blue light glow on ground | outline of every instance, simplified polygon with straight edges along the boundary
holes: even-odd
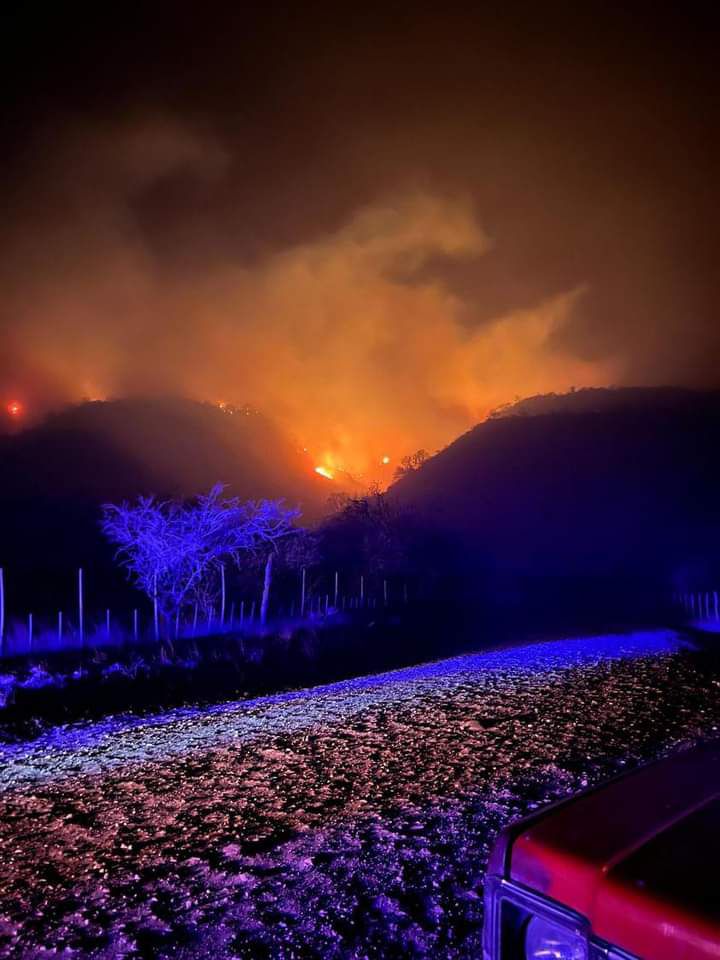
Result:
[[[319,725],[342,721],[366,709],[387,703],[410,701],[419,696],[451,690],[471,678],[481,686],[484,678],[507,673],[541,678],[549,672],[591,665],[602,661],[672,654],[687,644],[677,633],[668,629],[567,639],[472,654],[292,692],[207,707],[174,709],[151,717],[119,716],[96,722],[74,724],[53,729],[34,741],[0,746],[0,791],[24,783],[44,781],[80,774],[99,773],[114,766],[157,760],[198,750],[248,742],[261,735],[296,732]]]

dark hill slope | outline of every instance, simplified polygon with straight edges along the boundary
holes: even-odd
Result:
[[[76,565],[97,568],[91,576],[99,590],[104,582],[113,591],[119,578],[111,573],[110,553],[97,527],[100,503],[134,498],[139,494],[190,496],[207,489],[218,480],[228,484],[228,493],[244,498],[279,497],[301,506],[307,519],[321,514],[327,495],[327,482],[313,473],[311,464],[268,419],[252,411],[226,412],[212,405],[172,398],[168,399],[131,399],[83,404],[53,416],[39,426],[13,436],[0,436],[0,565],[5,566],[9,592],[16,591],[14,607],[35,605],[36,609],[66,596]]]
[[[553,393],[531,396],[499,407],[490,414],[491,419],[510,417],[524,417],[558,413],[594,413],[636,410],[652,410],[656,412],[666,409],[677,413],[685,409],[690,414],[701,405],[713,401],[714,392],[700,393],[689,388],[669,387],[613,387],[609,388],[581,388],[562,395]]]
[[[186,495],[194,494],[221,480],[229,485],[229,492],[244,497],[284,497],[294,502],[301,502],[312,512],[317,511],[327,493],[325,481],[313,474],[311,464],[268,419],[251,410],[222,410],[213,405],[173,398],[169,399],[129,399],[98,403],[86,403],[53,416],[38,427],[10,437],[0,437],[0,454],[3,466],[0,487],[2,496],[24,495],[32,485],[32,493],[57,498],[80,496],[99,501],[134,496],[141,492]]]
[[[652,391],[631,391],[631,402],[623,403],[615,391],[597,391],[598,411],[573,412],[578,400],[569,394],[565,411],[562,398],[553,398],[553,413],[505,416],[482,423],[392,487],[392,495],[417,507],[423,523],[452,543],[457,575],[466,580],[469,589],[493,582],[502,590],[509,584],[534,584],[539,591],[553,583],[604,582],[609,590],[667,586],[720,584],[720,393],[692,393],[663,390],[655,404]]]

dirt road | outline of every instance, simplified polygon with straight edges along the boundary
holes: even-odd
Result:
[[[471,656],[313,690],[202,710],[173,711],[151,719],[125,718],[59,729],[32,743],[0,747],[0,955],[7,957],[266,957],[270,958],[469,957],[479,956],[483,872],[489,845],[501,825],[539,804],[702,736],[720,736],[720,683],[701,669],[673,633],[659,632],[564,641]]]

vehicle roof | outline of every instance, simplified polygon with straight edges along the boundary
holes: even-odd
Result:
[[[510,870],[511,878],[587,916],[596,935],[636,955],[661,960],[695,960],[699,958],[720,958],[720,740],[677,753],[591,792],[533,822],[517,836],[511,852]]]

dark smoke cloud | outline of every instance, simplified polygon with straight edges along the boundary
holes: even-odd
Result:
[[[82,43],[68,34],[43,65],[43,48],[28,51],[35,73],[15,71],[17,111],[4,124],[8,161],[2,265],[0,388],[38,411],[71,398],[160,391],[255,405],[277,418],[326,462],[363,470],[383,456],[442,445],[493,407],[518,395],[602,383],[715,383],[719,343],[715,319],[715,140],[706,120],[711,64],[701,22],[678,18],[649,25],[619,12],[597,20],[588,6],[582,15],[453,15],[403,14],[342,24],[331,16],[241,19],[226,13],[196,22],[197,14],[121,25],[109,34],[101,20],[86,23]]]

